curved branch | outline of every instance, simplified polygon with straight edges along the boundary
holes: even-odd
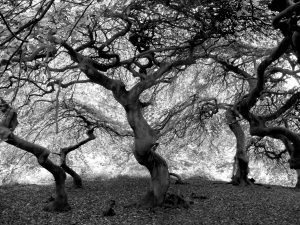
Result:
[[[59,80],[52,81],[47,84],[47,86],[54,86],[54,84],[59,84],[61,88],[66,88],[75,84],[90,83],[91,83],[91,80],[87,79],[88,80],[83,80],[71,81],[67,83],[61,83],[61,81]]]
[[[66,176],[63,170],[63,169],[56,165],[49,159],[48,160],[48,156],[50,152],[49,150],[39,145],[32,143],[29,142],[13,134],[11,134],[6,142],[9,144],[33,154],[36,156],[40,165],[47,170],[53,175],[55,179],[56,189],[56,196],[55,201],[46,207],[45,206],[45,210],[50,211],[65,211],[70,210],[70,207],[67,200],[67,195],[65,191],[65,182]]]
[[[242,78],[247,80],[251,90],[255,87],[256,83],[256,78],[252,76],[252,75],[248,73],[244,70],[241,69],[237,66],[231,64],[227,61],[223,59],[220,57],[210,54],[209,53],[209,57],[213,59],[217,62],[219,63],[226,68],[226,69],[231,71],[241,76]]]
[[[257,69],[257,83],[255,88],[251,90],[249,94],[239,102],[238,107],[238,109],[242,116],[249,121],[251,120],[250,112],[249,112],[252,107],[256,104],[257,100],[261,93],[264,89],[265,83],[265,74],[266,68],[270,65],[282,55],[285,53],[289,46],[291,41],[289,37],[285,37],[277,47],[273,50],[271,54],[264,59],[260,64]]]
[[[64,171],[73,177],[74,185],[74,186],[79,188],[82,187],[82,181],[80,176],[72,169],[66,164],[67,154],[79,148],[79,147],[96,138],[94,134],[93,133],[93,129],[88,131],[87,132],[88,138],[85,139],[74,145],[67,147],[61,149],[60,152],[61,167],[65,170]]]
[[[62,148],[60,152],[61,154],[66,155],[70,152],[75,150],[77,149],[81,146],[92,140],[93,140],[97,137],[92,133],[94,132],[91,131],[87,132],[88,136],[87,138],[74,145]]]
[[[109,45],[115,40],[120,37],[126,35],[129,31],[131,27],[131,25],[132,25],[130,21],[126,18],[126,20],[125,20],[127,23],[125,28],[119,32],[115,34],[110,38],[103,43],[99,48],[100,51],[104,51],[102,50]]]
[[[287,18],[291,17],[295,12],[297,16],[300,12],[300,2],[297,3],[293,4],[284,10],[280,12],[277,16],[275,16],[272,22],[274,28],[279,28],[281,19],[286,18]]]
[[[17,36],[16,35],[11,29],[5,18],[1,12],[0,11],[0,16],[9,32],[10,32],[12,36],[19,40],[23,42],[29,42],[27,41],[22,39]]]
[[[36,24],[43,18],[50,8],[52,4],[53,4],[55,0],[51,0],[43,11],[41,10],[37,10],[35,17],[39,14],[40,14],[40,16],[31,20],[24,25],[19,28],[14,34],[17,35],[23,31],[25,29],[31,26]],[[15,36],[11,35],[13,36],[7,38],[4,42],[0,43],[0,47],[4,45],[15,37]]]
[[[265,121],[270,121],[276,119],[281,115],[284,113],[294,105],[300,98],[300,92],[298,92],[294,94],[286,101],[286,103],[276,111],[266,116],[262,116],[261,119]]]
[[[0,66],[5,66],[11,62],[28,62],[42,58],[53,57],[57,53],[57,49],[53,47],[49,48],[46,46],[41,46],[33,52],[30,56],[18,57],[13,57],[12,59],[8,60],[9,59],[4,59],[0,60]],[[43,51],[44,50],[48,51],[46,53],[42,53]]]

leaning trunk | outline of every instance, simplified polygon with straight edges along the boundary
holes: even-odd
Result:
[[[138,156],[136,158],[140,164],[145,166],[149,171],[151,176],[150,187],[150,189],[146,195],[142,200],[140,204],[142,205],[140,206],[150,207],[161,206],[164,202],[165,198],[169,185],[169,174],[167,164],[165,160],[160,156],[156,153],[150,150],[149,154],[145,155],[142,157]],[[136,147],[135,154],[135,155],[139,154],[140,149]]]
[[[280,139],[284,144],[286,149],[288,152],[291,158],[291,160],[293,156],[295,151],[294,145],[289,140],[289,139],[285,138],[287,137],[280,135],[276,135],[278,136],[276,138]],[[297,182],[295,188],[298,189],[300,188],[300,169],[295,169],[295,170],[297,174]]]
[[[61,151],[60,155],[61,159],[61,168],[63,168],[63,170],[71,176],[72,176],[73,180],[73,184],[75,188],[82,188],[82,180],[79,174],[78,174],[66,164],[66,160],[68,152],[69,151],[64,151],[64,147]]]
[[[72,176],[73,180],[73,185],[74,183],[75,188],[82,188],[82,180],[80,176],[72,169],[68,166],[66,162],[68,153],[77,149],[81,146],[92,140],[94,140],[96,137],[93,132],[94,132],[94,128],[87,130],[88,139],[87,137],[86,139],[81,141],[74,145],[72,145],[68,147],[61,148],[60,153],[61,166],[64,170],[67,173]]]
[[[237,120],[236,121],[236,116],[235,112],[231,109],[226,110],[226,118],[229,126],[231,130],[234,134],[236,138],[236,153],[234,159],[233,169],[232,180],[232,184],[237,185],[246,185],[250,184],[248,177],[249,170],[248,163],[249,165],[249,160],[246,152],[245,143],[245,135],[243,130],[241,126]]]
[[[161,206],[163,204],[169,185],[169,173],[167,164],[165,160],[158,154],[155,151],[157,136],[156,132],[151,128],[142,115],[141,110],[139,103],[138,103],[130,107],[126,107],[127,119],[134,132],[135,138],[135,144],[134,155],[139,164],[143,165],[149,170],[151,177],[150,186],[150,190],[146,195],[141,202],[141,205],[147,207]]]
[[[62,167],[64,171],[71,176],[72,176],[73,180],[73,184],[75,188],[82,188],[82,180],[79,174],[78,174],[65,163],[63,164],[61,164],[61,169]]]
[[[65,191],[65,185],[66,175],[64,171],[58,166],[54,164],[48,159],[47,159],[45,163],[39,164],[42,166],[50,172],[52,173],[55,179],[56,191],[56,197],[54,201],[49,203],[50,204],[43,208],[46,211],[66,211],[70,210],[70,207],[67,200],[67,195]]]
[[[70,207],[68,203],[66,191],[65,193],[65,181],[66,177],[65,173],[62,168],[56,165],[50,160],[49,161],[48,156],[50,152],[45,148],[39,145],[31,143],[20,138],[15,135],[11,134],[8,140],[6,141],[7,143],[17,147],[33,154],[37,157],[39,163],[42,167],[46,169],[54,176],[56,188],[56,196],[54,201],[49,203],[44,209],[47,211],[65,211],[70,210]]]

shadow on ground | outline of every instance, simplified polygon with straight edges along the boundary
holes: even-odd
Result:
[[[190,207],[158,208],[152,210],[126,206],[137,201],[146,193],[149,182],[147,178],[122,177],[112,179],[104,179],[100,177],[93,180],[84,180],[84,189],[73,189],[71,180],[67,182],[67,190],[72,211],[62,213],[50,213],[42,211],[42,209],[53,192],[53,186],[31,185],[12,185],[0,186],[0,224],[24,225],[37,224],[62,224],[66,225],[93,224],[165,224],[276,224],[300,224],[300,193],[294,189],[278,186],[266,186],[254,185],[246,187],[238,187],[222,182],[217,182],[197,177],[187,180],[189,184],[181,185],[175,185],[173,181],[168,193],[180,194],[191,203]],[[111,200],[115,201],[114,210],[116,215],[103,217],[103,212]]]

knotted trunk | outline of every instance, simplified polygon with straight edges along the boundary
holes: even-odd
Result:
[[[143,165],[149,170],[151,177],[150,186],[150,190],[146,195],[141,202],[141,206],[150,207],[160,206],[163,204],[169,185],[169,173],[167,164],[165,160],[158,154],[155,151],[157,136],[156,132],[151,128],[144,118],[141,112],[141,108],[138,103],[126,108],[127,117],[128,121],[134,132],[135,138],[135,142],[134,155],[139,164]]]
[[[64,170],[59,166],[55,165],[52,161],[48,159],[49,151],[45,148],[41,146],[27,141],[20,138],[15,135],[11,134],[9,138],[6,142],[17,147],[33,154],[37,157],[39,163],[42,167],[46,169],[54,176],[56,189],[56,195],[55,200],[49,203],[43,210],[50,211],[66,211],[71,209],[68,203],[67,196],[65,190],[65,182],[66,176]]]
[[[233,171],[232,180],[232,184],[237,185],[246,185],[250,184],[248,177],[249,169],[248,165],[249,163],[249,159],[247,155],[245,141],[245,135],[243,130],[241,126],[237,120],[236,121],[236,116],[235,112],[231,109],[226,110],[226,118],[231,131],[233,132],[236,138],[236,153],[234,158]]]

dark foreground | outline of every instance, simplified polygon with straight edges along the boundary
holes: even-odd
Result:
[[[98,224],[155,224],[159,225],[164,224],[251,224],[285,224],[292,225],[300,224],[300,193],[293,189],[277,186],[263,186],[253,185],[249,187],[237,187],[221,182],[214,182],[199,178],[195,178],[188,180],[189,184],[185,185],[174,185],[173,181],[169,191],[170,193],[181,194],[189,200],[195,202],[188,209],[182,208],[158,208],[153,211],[132,207],[123,207],[134,202],[146,192],[146,188],[149,183],[147,179],[139,178],[134,178],[122,177],[106,181],[99,179],[92,181],[85,181],[84,185],[84,189],[73,189],[71,182],[67,183],[69,199],[72,210],[64,213],[50,213],[42,211],[46,200],[51,196],[52,186],[26,185],[0,186],[0,224],[10,224],[15,225],[22,224],[26,225],[35,224],[53,224],[76,225],[83,224],[87,225]],[[115,200],[116,204],[115,209],[116,215],[111,217],[103,217],[102,213],[106,205],[109,200]]]

